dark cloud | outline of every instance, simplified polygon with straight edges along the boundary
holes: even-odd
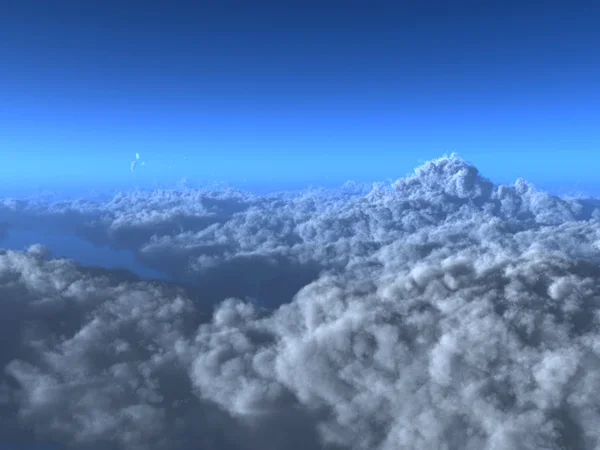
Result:
[[[0,219],[33,227],[42,216],[53,226],[64,226],[96,242],[134,250],[142,262],[171,276],[173,283],[145,281],[118,272],[84,267],[65,260],[52,260],[42,247],[0,254],[0,324],[1,342],[3,435],[23,440],[36,436],[79,448],[344,449],[594,449],[600,445],[600,228],[597,202],[551,197],[520,179],[514,186],[495,186],[457,156],[431,161],[391,186],[346,186],[341,189],[259,197],[235,191],[214,192],[195,190],[124,194],[107,203],[66,203],[4,202]]]

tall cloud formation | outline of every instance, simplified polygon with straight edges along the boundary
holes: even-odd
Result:
[[[143,262],[169,275],[182,286],[142,280],[49,258],[42,247],[0,254],[0,331],[2,335],[1,434],[23,443],[32,436],[76,448],[153,449],[420,449],[594,449],[600,447],[600,214],[596,203],[554,198],[520,180],[513,186],[496,186],[479,175],[475,168],[454,155],[427,163],[393,185],[364,188],[349,185],[340,190],[260,197],[233,191],[197,191],[124,194],[107,203],[43,203],[6,201],[0,209],[0,220],[12,226],[32,226],[44,216],[46,225],[67,228],[97,243],[134,250]]]

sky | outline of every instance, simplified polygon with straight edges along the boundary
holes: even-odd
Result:
[[[600,8],[597,2],[427,2],[297,1],[270,2],[62,1],[26,1],[3,2],[0,17],[0,55],[4,66],[0,74],[0,176],[7,191],[25,187],[69,190],[86,186],[120,189],[143,185],[173,185],[185,177],[189,180],[286,186],[395,179],[408,173],[421,162],[455,151],[496,181],[509,183],[522,176],[535,183],[557,185],[594,184],[597,167],[600,62],[597,47],[600,37],[597,21]],[[146,161],[142,171],[129,171],[136,152]]]

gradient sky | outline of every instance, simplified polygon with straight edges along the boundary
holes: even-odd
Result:
[[[455,151],[495,181],[510,182],[521,176],[538,183],[593,183],[600,163],[600,50],[600,2],[503,2],[249,1],[16,1],[0,4],[0,174],[4,187],[25,185],[80,187],[83,183],[123,187],[146,181],[174,182],[185,176],[198,180],[291,183],[399,178],[424,161]],[[132,174],[128,167],[138,151],[147,164]]]

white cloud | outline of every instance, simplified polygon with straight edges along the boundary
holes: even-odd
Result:
[[[139,153],[137,153],[135,155],[135,159],[131,162],[130,169],[133,173],[138,165],[144,166],[145,164],[145,162],[144,161],[140,161],[140,157]]]
[[[5,344],[0,358],[7,374],[3,382],[4,411],[18,411],[19,426],[7,421],[13,434],[33,427],[40,436],[88,448],[191,448],[238,449],[477,449],[594,449],[600,445],[600,333],[600,225],[594,204],[552,197],[519,180],[514,186],[495,186],[454,155],[427,163],[391,187],[377,185],[367,192],[350,185],[341,190],[258,197],[235,191],[217,192],[194,190],[123,194],[106,203],[66,203],[4,202],[0,220],[31,226],[43,215],[46,224],[76,231],[94,241],[134,250],[146,264],[169,273],[174,280],[189,283],[187,292],[169,285],[119,279],[117,273],[85,269],[50,257],[39,247],[0,255],[0,331]],[[255,297],[271,311],[244,300]]]

